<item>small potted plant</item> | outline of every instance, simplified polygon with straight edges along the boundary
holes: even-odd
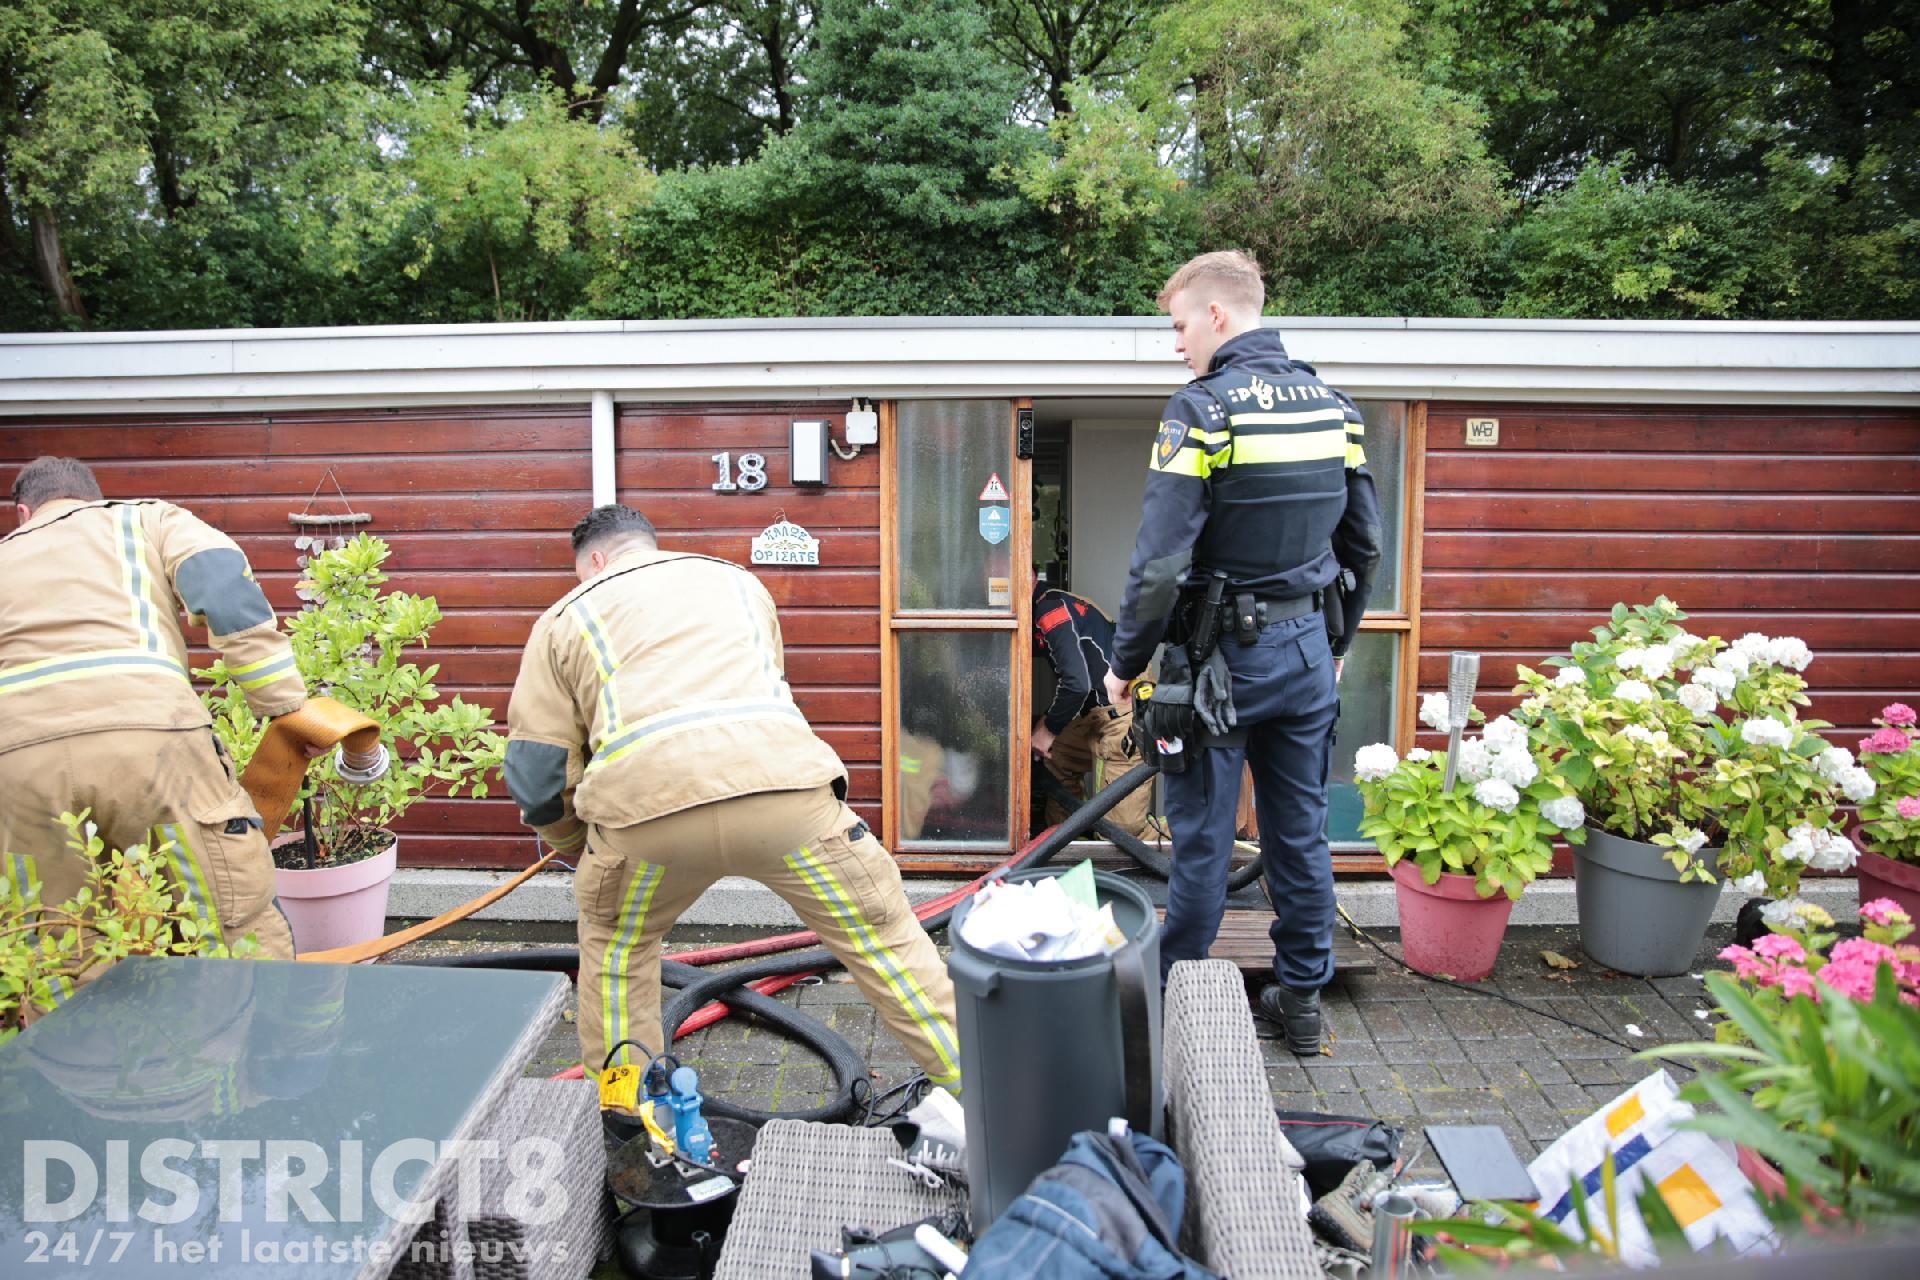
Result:
[[[301,589],[312,601],[286,624],[299,668],[311,694],[325,694],[377,721],[391,746],[391,765],[381,777],[360,785],[341,779],[328,755],[310,765],[295,812],[312,815],[304,831],[275,843],[276,895],[286,911],[298,951],[322,950],[380,937],[399,843],[390,825],[422,798],[435,794],[484,797],[505,750],[488,711],[456,697],[442,700],[432,681],[439,670],[404,660],[407,649],[423,646],[441,615],[434,598],[381,590],[390,548],[379,538],[364,535],[310,560]],[[267,726],[253,715],[222,662],[199,674],[213,682],[205,696],[238,769],[244,769]]]
[[[1876,792],[1859,805],[1863,850],[1856,868],[1861,903],[1887,898],[1899,904],[1909,916],[1920,920],[1920,747],[1916,747],[1916,713],[1912,705],[1896,702],[1885,707],[1876,722],[1878,729],[1860,744],[1860,762],[1876,785]]]
[[[1565,781],[1542,766],[1529,746],[1526,731],[1508,716],[1487,722],[1482,736],[1461,740],[1452,788],[1445,786],[1446,754],[1415,747],[1403,760],[1387,744],[1371,744],[1355,753],[1355,776],[1366,807],[1360,831],[1375,840],[1395,880],[1405,961],[1419,971],[1468,981],[1486,978],[1494,968],[1513,904],[1528,884],[1551,867],[1555,839],[1584,840],[1582,804]],[[1423,708],[1422,719],[1438,726],[1446,723],[1446,696],[1434,693]]]
[[[1832,747],[1815,732],[1827,724],[1800,720],[1811,653],[1800,639],[1748,634],[1732,642],[1690,635],[1681,624],[1687,616],[1662,596],[1649,606],[1616,605],[1591,642],[1575,643],[1552,677],[1519,667],[1520,719],[1534,744],[1575,788],[1586,808],[1589,840],[1576,851],[1576,893],[1583,948],[1597,961],[1621,972],[1658,977],[1687,971],[1704,937],[1724,877],[1749,896],[1772,896],[1767,918],[1780,920],[1798,904],[1793,896],[1804,869],[1848,870],[1858,854],[1835,820],[1840,805],[1871,798],[1876,784],[1845,750]]]

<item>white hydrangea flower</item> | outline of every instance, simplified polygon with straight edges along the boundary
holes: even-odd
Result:
[[[1548,823],[1562,830],[1572,830],[1584,824],[1585,813],[1583,803],[1575,796],[1560,796],[1540,804],[1540,814]]]
[[[1620,682],[1614,689],[1614,695],[1623,701],[1636,704],[1643,704],[1652,701],[1655,695],[1649,685],[1639,679],[1628,679]]]
[[[1518,708],[1520,713],[1529,717],[1537,715],[1546,703],[1546,695],[1535,695],[1522,701]]]
[[[1715,656],[1712,663],[1715,668],[1733,675],[1736,679],[1746,677],[1749,673],[1752,662],[1750,655],[1745,651],[1737,649],[1728,649]]]
[[[1490,775],[1492,754],[1480,738],[1462,740],[1460,746],[1456,768],[1457,777],[1461,780],[1472,783],[1481,781]]]
[[[1785,748],[1790,744],[1793,738],[1793,731],[1788,725],[1769,717],[1758,717],[1741,722],[1740,735],[1743,741],[1750,745]]]
[[[1847,871],[1853,868],[1858,859],[1859,851],[1852,841],[1838,831],[1819,831],[1817,835],[1813,856],[1808,859],[1808,866],[1813,869],[1825,871]]]
[[[1486,724],[1482,736],[1491,751],[1499,753],[1525,748],[1527,741],[1526,731],[1510,717],[1503,715]]]
[[[1354,764],[1354,775],[1357,781],[1366,782],[1378,781],[1392,773],[1399,763],[1399,757],[1392,747],[1383,743],[1376,743],[1362,747],[1356,752]]]
[[[1704,638],[1693,635],[1683,630],[1667,642],[1674,655],[1673,663],[1677,670],[1691,669],[1706,657],[1705,649],[1709,643]]]
[[[1658,680],[1670,674],[1674,660],[1674,650],[1663,643],[1649,646],[1624,651],[1616,656],[1616,665],[1623,670],[1638,670],[1647,680]]]
[[[1699,683],[1691,683],[1680,688],[1677,692],[1677,698],[1696,719],[1703,719],[1713,711],[1718,703],[1718,699],[1711,689]]]
[[[1444,732],[1450,729],[1448,696],[1444,693],[1434,692],[1425,695],[1420,705],[1419,716],[1420,721],[1435,730]]]
[[[1710,690],[1721,702],[1730,697],[1734,690],[1738,680],[1738,674],[1717,666],[1699,668],[1693,673],[1692,684]]]
[[[1655,744],[1656,736],[1654,732],[1641,725],[1628,725],[1622,731],[1622,736],[1631,741],[1650,746]]]
[[[1503,813],[1511,813],[1518,807],[1519,793],[1512,785],[1497,778],[1488,778],[1475,785],[1474,797],[1480,804]]]
[[[1742,653],[1752,662],[1765,662],[1769,660],[1767,656],[1772,642],[1768,636],[1758,632],[1748,632],[1733,643],[1730,650]]]
[[[1778,852],[1781,857],[1789,861],[1805,863],[1811,860],[1817,851],[1816,835],[1813,828],[1806,824],[1801,824],[1789,830],[1787,839]]]
[[[1813,909],[1813,905],[1797,896],[1769,903],[1762,908],[1762,920],[1771,928],[1800,928],[1806,925],[1806,913]]]
[[[1523,788],[1531,784],[1539,775],[1538,765],[1526,750],[1509,750],[1498,752],[1494,755],[1491,766],[1491,776],[1518,788]]]
[[[1676,846],[1690,856],[1694,854],[1705,845],[1707,838],[1705,833],[1696,828],[1689,828],[1676,837]]]
[[[1855,767],[1856,759],[1851,751],[1842,747],[1829,747],[1814,758],[1814,764],[1818,773],[1829,782],[1836,782],[1842,773]]]
[[[1763,873],[1757,870],[1733,881],[1733,887],[1737,892],[1748,897],[1757,897],[1764,896],[1767,890],[1767,883]]]
[[[1575,666],[1568,666],[1560,669],[1556,674],[1554,683],[1560,687],[1567,687],[1575,685],[1584,685],[1587,681],[1586,674],[1582,668]]]
[[[1766,657],[1772,664],[1790,669],[1797,672],[1804,671],[1813,659],[1813,655],[1804,641],[1796,637],[1777,637],[1770,642],[1766,651]]]
[[[1867,770],[1856,766],[1842,771],[1835,780],[1842,792],[1849,801],[1857,804],[1873,798],[1877,791],[1876,783]]]
[[[1434,753],[1429,749],[1421,747],[1415,747],[1406,754],[1405,759],[1410,762],[1424,762],[1431,759]]]

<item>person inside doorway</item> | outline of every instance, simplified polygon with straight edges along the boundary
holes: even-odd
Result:
[[[1032,613],[1035,645],[1055,672],[1054,697],[1034,722],[1030,742],[1049,774],[1077,799],[1085,799],[1140,762],[1132,736],[1132,715],[1129,707],[1115,706],[1105,687],[1114,636],[1114,623],[1100,608],[1082,597],[1036,583]],[[1137,788],[1109,813],[1109,820],[1130,834],[1152,836],[1150,809],[1153,789],[1150,785]],[[1064,821],[1068,807],[1050,795],[1046,807],[1048,824]]]

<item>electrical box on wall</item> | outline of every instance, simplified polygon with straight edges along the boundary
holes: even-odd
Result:
[[[827,482],[829,423],[822,420],[797,420],[790,420],[790,438],[789,443],[791,483],[797,486],[824,486]]]
[[[847,445],[855,447],[878,444],[878,416],[870,401],[863,401],[856,399],[845,418]]]

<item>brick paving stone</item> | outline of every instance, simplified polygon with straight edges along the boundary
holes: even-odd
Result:
[[[1415,1038],[1424,1040],[1451,1039],[1450,1023],[1433,1003],[1421,1001],[1417,1002],[1410,1001],[1396,1006],[1403,1021]]]
[[[1499,1061],[1478,1063],[1479,1071],[1489,1085],[1504,1089],[1517,1086],[1531,1086],[1533,1082],[1523,1065],[1516,1059],[1509,1057]]]
[[[1586,1089],[1581,1086],[1573,1084],[1549,1084],[1540,1086],[1541,1092],[1563,1112],[1568,1110],[1585,1111],[1591,1110],[1589,1097]]]
[[[1358,1089],[1352,1069],[1328,1065],[1318,1065],[1311,1062],[1305,1065],[1305,1072],[1314,1090],[1319,1093],[1336,1092],[1350,1092]]]
[[[1440,1089],[1446,1087],[1438,1066],[1428,1062],[1412,1062],[1395,1066],[1395,1075],[1402,1087],[1417,1090]]]
[[[1397,1089],[1385,1089],[1365,1088],[1361,1094],[1363,1108],[1362,1113],[1384,1119],[1397,1120],[1413,1117],[1418,1114],[1413,1095]]]
[[[1459,1044],[1448,1039],[1385,1042],[1381,1047],[1384,1060],[1390,1063],[1448,1063],[1465,1061],[1465,1053]]]
[[[1365,1040],[1370,1038],[1357,1008],[1347,999],[1323,1000],[1323,1034],[1329,1033],[1339,1040]]]
[[[1331,1041],[1332,1058],[1344,1064],[1382,1064],[1385,1060],[1380,1046],[1370,1039],[1363,1037],[1343,1037]]]
[[[1357,1086],[1363,1090],[1394,1090],[1401,1088],[1401,1082],[1394,1067],[1384,1064],[1367,1064],[1353,1067],[1352,1074]]]
[[[1358,1116],[1364,1112],[1364,1097],[1359,1091],[1345,1091],[1343,1092],[1325,1092],[1312,1095],[1314,1100],[1310,1109],[1328,1114]]]
[[[1562,1085],[1571,1083],[1571,1076],[1565,1064],[1549,1057],[1519,1059],[1520,1064],[1534,1083],[1538,1085]]]
[[[1412,1033],[1401,1014],[1401,1005],[1392,1003],[1362,1004],[1361,1013],[1365,1026],[1374,1041],[1383,1045],[1390,1041],[1404,1041],[1412,1038]]]
[[[1443,1006],[1436,1006],[1436,1011],[1440,1013],[1445,1029],[1454,1039],[1464,1042],[1491,1040],[1497,1035],[1485,1012],[1490,1002],[1470,999],[1449,1001]]]
[[[1274,1105],[1278,1110],[1296,1112],[1309,1112],[1322,1110],[1320,1096],[1310,1092],[1299,1092],[1289,1091],[1274,1093]]]
[[[1620,1085],[1628,1083],[1627,1074],[1618,1063],[1601,1059],[1572,1060],[1567,1066],[1575,1082],[1583,1086]]]

